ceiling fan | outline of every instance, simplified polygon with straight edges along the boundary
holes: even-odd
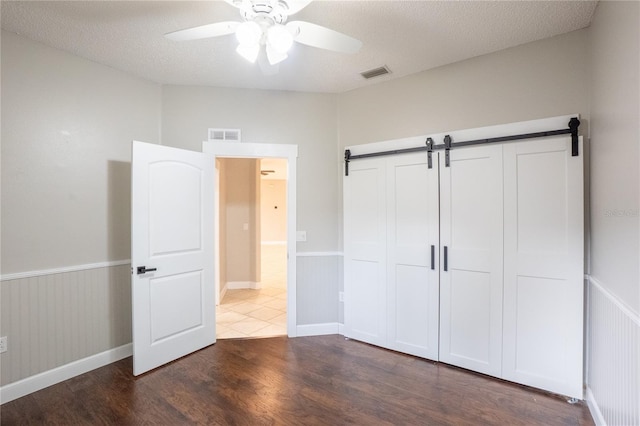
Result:
[[[227,3],[239,9],[244,22],[228,21],[214,23],[176,31],[165,34],[166,38],[176,41],[187,41],[228,35],[234,33],[239,43],[236,51],[247,60],[253,63],[258,59],[259,55],[263,60],[259,62],[264,72],[268,73],[278,71],[273,67],[288,57],[287,53],[294,42],[323,49],[345,53],[356,53],[362,46],[361,41],[341,33],[319,25],[303,21],[287,21],[290,16],[297,13],[309,4],[313,0],[223,0]],[[264,60],[264,55],[260,55],[263,46],[268,64]]]

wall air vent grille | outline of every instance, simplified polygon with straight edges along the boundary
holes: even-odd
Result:
[[[208,128],[208,141],[213,141],[220,142],[224,141],[233,142],[241,142],[241,129],[228,129],[212,128]]]
[[[362,72],[361,74],[365,79],[369,79],[387,74],[391,72],[387,66],[386,65],[377,68]]]

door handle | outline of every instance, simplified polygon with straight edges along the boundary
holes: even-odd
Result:
[[[443,261],[444,271],[447,272],[448,270],[448,247],[446,246],[444,246],[444,257]]]
[[[137,273],[138,275],[147,273],[148,272],[152,272],[157,270],[157,268],[148,268],[145,266],[138,266],[137,269]]]
[[[431,262],[431,270],[434,270],[435,268],[435,246],[433,245],[431,245],[431,254],[430,252],[431,258],[430,256]]]

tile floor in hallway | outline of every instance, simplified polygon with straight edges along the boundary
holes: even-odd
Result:
[[[286,245],[263,245],[261,256],[261,289],[247,289],[227,290],[222,300],[216,311],[217,323],[216,335],[218,339],[233,338],[260,337],[268,337],[286,334]]]

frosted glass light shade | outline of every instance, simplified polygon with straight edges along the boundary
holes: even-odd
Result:
[[[287,53],[281,52],[278,51],[271,46],[271,44],[267,44],[266,49],[267,58],[270,64],[274,65],[284,60],[288,57]]]
[[[240,44],[235,51],[251,63],[255,63],[259,53],[260,45],[256,44],[247,46],[247,45]]]
[[[285,26],[277,24],[270,27],[267,31],[267,43],[276,51],[280,53],[286,53],[291,48],[293,41],[293,36]]]
[[[242,22],[237,28],[236,31],[236,37],[238,41],[241,46],[248,46],[259,45],[260,41],[262,37],[262,30],[256,22],[252,21]]]

